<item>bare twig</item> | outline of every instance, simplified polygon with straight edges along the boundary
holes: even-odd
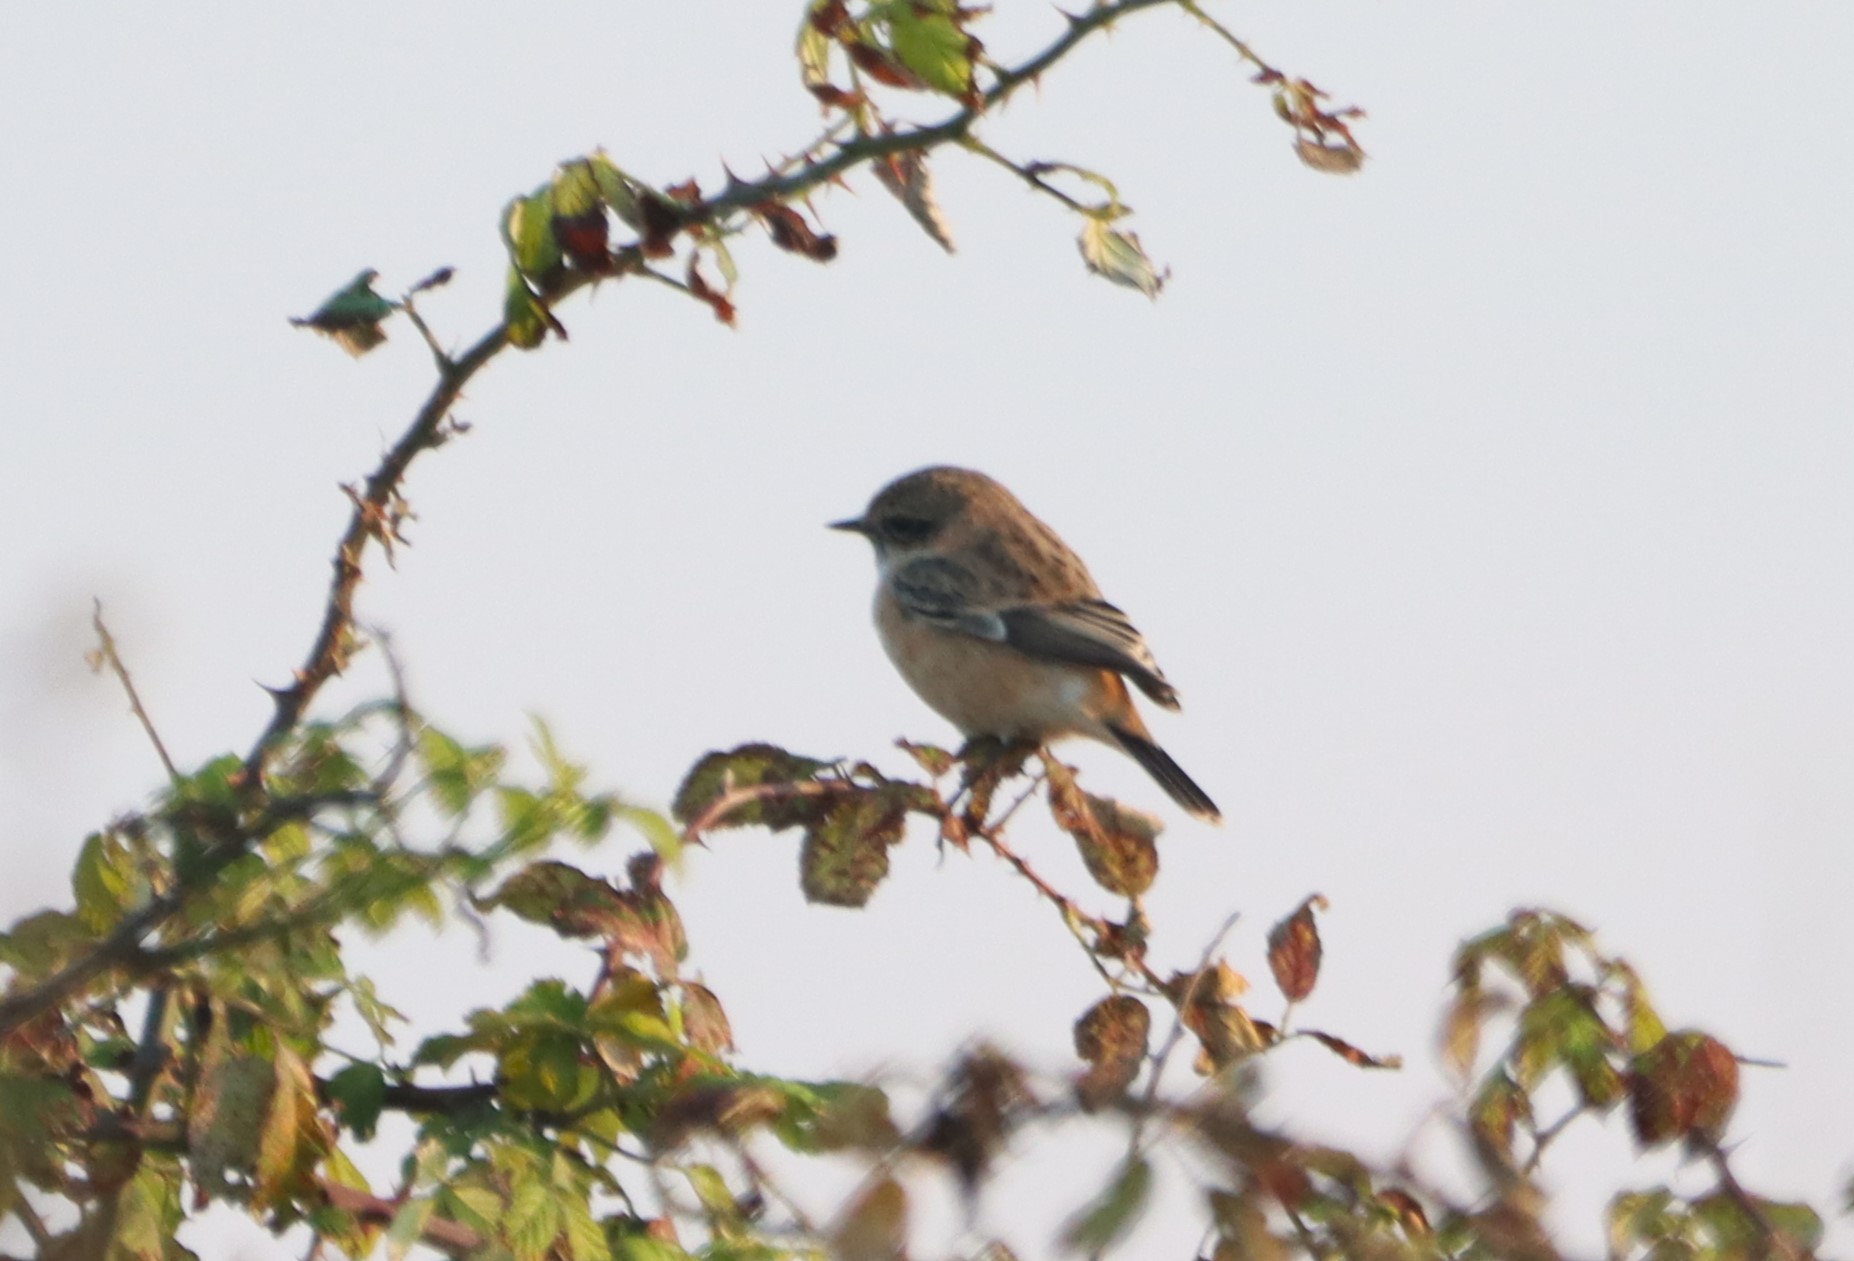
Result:
[[[99,646],[92,656],[93,667],[100,669],[106,665],[118,680],[128,697],[132,712],[139,722],[153,747],[172,783],[180,783],[181,777],[139,696],[128,670],[119,656],[114,639],[103,620],[101,599],[95,599],[93,603],[93,627],[98,636]]]

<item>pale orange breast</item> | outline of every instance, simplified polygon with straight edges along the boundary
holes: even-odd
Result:
[[[874,618],[884,648],[900,674],[928,705],[968,736],[987,735],[1040,741],[1070,734],[1106,739],[1103,718],[1126,724],[1133,711],[1125,686],[1117,676],[1102,670],[1036,660],[1008,646],[908,619],[884,586],[878,589]]]

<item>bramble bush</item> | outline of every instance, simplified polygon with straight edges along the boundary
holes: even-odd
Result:
[[[509,269],[501,320],[460,354],[448,351],[418,308],[448,267],[387,298],[367,271],[299,322],[364,355],[399,320],[424,339],[436,366],[431,394],[352,499],[312,646],[250,747],[186,769],[170,762],[99,610],[94,663],[121,684],[169,774],[146,807],[89,835],[73,868],[71,907],[30,913],[0,936],[0,1207],[42,1258],[191,1258],[176,1232],[213,1203],[310,1239],[310,1255],[401,1256],[417,1246],[476,1259],[892,1258],[907,1252],[920,1171],[941,1170],[976,1199],[1016,1136],[1084,1123],[1124,1136],[1124,1155],[1106,1186],[1076,1207],[1059,1246],[1090,1257],[1112,1250],[1141,1220],[1163,1146],[1190,1149],[1207,1257],[1557,1258],[1540,1177],[1555,1138],[1579,1118],[1625,1112],[1642,1148],[1680,1144],[1717,1173],[1712,1190],[1689,1197],[1660,1186],[1618,1192],[1607,1211],[1613,1257],[1807,1258],[1823,1233],[1815,1211],[1743,1188],[1722,1145],[1738,1090],[1738,1059],[1704,1032],[1666,1029],[1635,972],[1566,916],[1524,909],[1459,948],[1444,1023],[1444,1055],[1462,1086],[1458,1124],[1476,1178],[1455,1187],[1254,1121],[1258,1064],[1288,1042],[1314,1041],[1366,1072],[1398,1061],[1292,1019],[1321,974],[1320,897],[1289,910],[1266,937],[1275,997],[1265,998],[1225,962],[1221,935],[1190,960],[1156,959],[1142,897],[1158,875],[1157,820],[1087,791],[1049,751],[980,742],[957,753],[904,742],[910,777],[758,743],[709,754],[687,773],[669,819],[604,792],[538,728],[536,776],[514,775],[503,747],[465,745],[422,715],[404,689],[342,715],[319,713],[318,694],[367,645],[352,607],[367,562],[402,547],[407,470],[462,430],[451,411],[465,385],[503,353],[568,336],[558,310],[581,289],[651,280],[734,322],[735,248],[761,230],[778,249],[826,263],[839,251],[810,199],[866,172],[947,250],[952,229],[934,197],[929,159],[948,145],[981,156],[1078,217],[1083,264],[1109,281],[1156,297],[1166,276],[1141,247],[1113,181],[1072,162],[1011,158],[980,139],[983,122],[1087,39],[1148,10],[1184,15],[1228,47],[1270,99],[1306,166],[1337,175],[1359,170],[1358,112],[1271,65],[1193,0],[1103,0],[1066,17],[1052,42],[1015,63],[995,61],[973,32],[984,12],[944,0],[811,0],[801,19],[796,60],[825,120],[817,137],[755,178],[652,185],[601,151],[565,162],[501,216]],[[734,1047],[723,997],[697,981],[670,886],[684,846],[741,826],[797,835],[797,877],[811,902],[860,907],[887,876],[890,848],[909,841],[988,851],[1032,887],[1100,976],[1101,998],[1075,1019],[1073,1071],[1040,1073],[995,1045],[953,1049],[924,1099],[904,1106],[869,1082],[794,1080],[757,1071]],[[417,1037],[343,950],[414,915],[436,925],[510,915],[598,949],[603,966],[586,986],[540,977],[509,1004],[471,1012],[459,1028]],[[1011,830],[1040,809],[1075,842],[1096,890],[1062,890],[1013,846]],[[861,1183],[829,1221],[814,1220],[785,1185],[825,1156],[855,1162]],[[415,1121],[394,1185],[373,1184],[352,1158],[390,1113]],[[622,882],[592,876],[569,860],[576,846],[635,845]],[[377,1049],[361,1056],[329,1044],[337,1019],[364,1024]],[[1541,1092],[1568,1089],[1570,1107],[1544,1116]],[[1186,1090],[1165,1069],[1186,1056],[1198,1079]],[[996,1239],[969,1253],[999,1261],[1014,1254]]]

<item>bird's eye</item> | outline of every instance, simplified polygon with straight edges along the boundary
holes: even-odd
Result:
[[[918,543],[926,540],[933,530],[932,522],[925,518],[902,515],[892,515],[884,518],[880,524],[880,532],[889,541],[904,545]]]

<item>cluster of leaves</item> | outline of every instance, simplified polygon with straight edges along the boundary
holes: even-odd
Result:
[[[1523,1208],[1542,1199],[1531,1179],[1556,1137],[1582,1118],[1601,1118],[1625,1106],[1636,1143],[1644,1150],[1674,1144],[1712,1162],[1718,1176],[1715,1190],[1687,1199],[1664,1187],[1618,1195],[1611,1204],[1609,1226],[1614,1256],[1677,1256],[1720,1261],[1756,1257],[1809,1255],[1822,1238],[1822,1221],[1808,1205],[1765,1200],[1741,1188],[1719,1144],[1739,1097],[1739,1059],[1722,1042],[1698,1029],[1668,1030],[1631,965],[1600,951],[1589,929],[1560,914],[1522,909],[1501,927],[1464,943],[1455,959],[1454,994],[1444,1022],[1443,1048],[1446,1061],[1469,1090],[1466,1120],[1476,1158],[1515,1220],[1532,1216]],[[1571,1102],[1555,1119],[1540,1120],[1543,1091],[1568,1083]],[[1511,1028],[1503,1047],[1477,1075],[1489,1027]]]
[[[1132,213],[1111,180],[1072,162],[1011,160],[976,137],[975,126],[1090,35],[1146,8],[1177,7],[1210,29],[1255,70],[1254,81],[1270,89],[1276,113],[1293,128],[1297,154],[1312,169],[1336,173],[1356,172],[1365,156],[1350,127],[1362,111],[1328,106],[1325,92],[1270,65],[1192,0],[1109,0],[1070,18],[1062,35],[1042,51],[1010,66],[993,61],[972,28],[988,9],[942,0],[811,0],[800,24],[796,52],[803,84],[827,118],[822,133],[751,181],[728,173],[719,191],[707,195],[694,177],[656,188],[599,151],[562,162],[544,184],[507,204],[500,227],[510,264],[497,343],[529,350],[568,332],[554,310],[560,300],[592,283],[639,274],[669,285],[702,302],[725,324],[735,324],[738,270],[728,242],[757,222],[778,248],[823,263],[837,256],[839,241],[798,207],[858,166],[866,166],[933,240],[951,253],[953,233],[936,197],[927,155],[950,143],[996,163],[1084,218],[1077,244],[1089,271],[1155,298],[1169,275],[1119,223]],[[393,301],[374,291],[377,273],[367,269],[297,324],[329,335],[356,357],[382,343],[388,318],[403,312],[412,318],[447,371],[458,367],[418,317],[412,298],[451,277],[445,268]],[[911,122],[890,101],[922,96],[955,105],[955,112],[935,122]],[[1100,194],[1091,201],[1057,186],[1051,177],[1070,178]],[[658,269],[687,240],[680,275]],[[704,268],[705,255],[719,276],[718,285]]]
[[[904,745],[924,777],[917,782],[756,744],[702,758],[677,794],[680,835],[666,819],[595,792],[541,730],[538,785],[512,778],[503,749],[461,745],[390,701],[301,729],[277,748],[261,782],[229,755],[175,781],[153,806],[89,838],[74,872],[72,910],[37,912],[0,937],[0,960],[13,972],[0,1023],[0,1206],[29,1223],[44,1258],[174,1259],[193,1255],[173,1238],[191,1211],[229,1201],[277,1230],[300,1225],[345,1255],[402,1254],[415,1243],[486,1259],[896,1257],[910,1245],[915,1178],[942,1169],[977,1203],[1003,1154],[1026,1131],[1080,1122],[1121,1127],[1127,1145],[1106,1186],[1065,1228],[1067,1247],[1094,1255],[1127,1238],[1148,1208],[1161,1144],[1195,1150],[1210,1256],[1554,1257],[1532,1175],[1552,1137],[1576,1116],[1628,1105],[1641,1143],[1688,1142],[1718,1163],[1718,1189],[1689,1200],[1661,1187],[1618,1196],[1610,1214],[1617,1255],[1809,1256],[1821,1227],[1808,1208],[1753,1197],[1736,1183],[1717,1144],[1736,1096],[1735,1060],[1705,1034],[1665,1031],[1633,972],[1564,917],[1529,911],[1461,948],[1446,1046],[1463,1077],[1474,1072],[1487,1024],[1510,1019],[1515,1032],[1468,1097],[1463,1118],[1487,1185],[1465,1200],[1336,1148],[1256,1124],[1251,1114],[1263,1057],[1294,1039],[1314,1040],[1360,1068],[1395,1066],[1327,1033],[1289,1026],[1320,978],[1322,898],[1310,897],[1267,933],[1267,962],[1284,1009],[1273,1021],[1255,1015],[1249,985],[1213,944],[1193,967],[1162,972],[1149,960],[1141,895],[1157,874],[1156,821],[1083,788],[1048,754],[988,744],[959,757],[929,746]],[[664,881],[688,840],[740,825],[802,830],[801,883],[813,900],[860,906],[878,887],[913,815],[946,844],[992,851],[1057,909],[1109,990],[1074,1022],[1075,1069],[1050,1076],[987,1046],[961,1053],[911,1118],[873,1084],[792,1081],[738,1064],[722,998],[686,972],[687,938]],[[499,912],[595,947],[600,966],[584,986],[552,977],[402,1051],[400,1017],[343,958],[345,933],[387,931],[409,914],[437,924]],[[1096,885],[1127,903],[1120,919],[1091,912],[1020,857],[1004,833],[1040,785],[1054,823],[1073,838]],[[779,1183],[766,1144],[794,1159],[836,1152],[863,1162],[863,1183],[830,1222],[814,1220]],[[652,842],[610,880],[543,853],[557,842],[594,843],[622,821]],[[414,1123],[396,1185],[376,1189],[356,1159],[390,1112]],[[1571,1081],[1578,1103],[1565,1119],[1540,1128],[1532,1100],[1555,1074]],[[1202,1085],[1181,1095],[1165,1087],[1167,1064],[1187,1044]],[[363,1029],[378,1049],[363,1055],[338,1044]]]
[[[638,857],[624,891],[532,855],[561,839],[591,844],[625,821],[674,856],[677,839],[662,817],[583,788],[583,776],[541,731],[534,747],[544,775],[538,787],[508,778],[501,748],[469,748],[411,717],[399,701],[303,728],[277,749],[262,782],[232,755],[176,779],[149,810],[120,820],[85,842],[73,878],[74,908],[29,915],[0,936],[0,961],[11,971],[0,1021],[0,1210],[27,1221],[45,1257],[155,1258],[191,1255],[172,1239],[188,1208],[228,1199],[280,1229],[303,1221],[352,1256],[366,1255],[378,1238],[498,1241],[516,1258],[551,1255],[558,1240],[574,1258],[614,1256],[617,1238],[649,1229],[634,1213],[591,1214],[601,1176],[562,1142],[563,1116],[589,1138],[648,1128],[660,1139],[676,1104],[692,1119],[691,1091],[711,1095],[733,1076],[719,1058],[730,1038],[718,999],[676,971],[683,949],[676,913],[658,889],[659,850]],[[606,969],[587,995],[543,980],[501,1012],[477,1014],[464,1034],[429,1039],[403,1062],[392,1055],[399,1017],[343,959],[345,932],[385,933],[410,914],[442,927],[464,912],[501,908],[607,944]],[[375,1195],[349,1155],[351,1143],[371,1137],[383,1108],[426,1117],[409,1181],[392,1200]],[[494,1087],[431,1087],[414,1077],[469,1055],[488,1058]],[[779,1084],[772,1090],[797,1142],[829,1091]],[[453,1210],[429,1231],[435,1200],[407,1196],[440,1173]],[[341,1052],[337,1040],[362,1028],[379,1053]]]

